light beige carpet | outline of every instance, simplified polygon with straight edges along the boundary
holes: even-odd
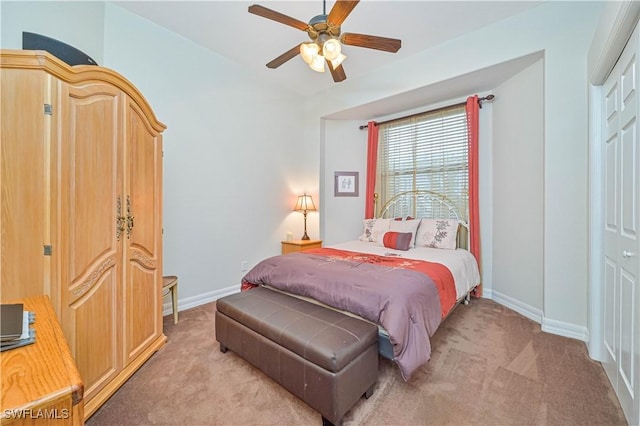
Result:
[[[474,298],[469,306],[460,305],[441,326],[432,339],[433,352],[431,361],[415,373],[409,382],[403,382],[396,365],[381,359],[378,382],[371,399],[361,399],[345,418],[346,425],[626,425],[625,418],[601,365],[589,358],[583,342],[542,332],[538,324],[490,300]],[[215,302],[180,313],[180,323],[174,326],[169,315],[164,322],[168,344],[156,354],[108,401],[87,421],[88,426],[115,425],[321,425],[321,416],[232,352],[221,353],[214,334]]]

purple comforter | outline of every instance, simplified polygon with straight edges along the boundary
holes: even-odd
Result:
[[[348,257],[328,256],[303,252],[272,257],[262,261],[248,272],[242,279],[243,283],[258,285],[266,284],[282,291],[312,298],[335,308],[350,312],[382,326],[389,334],[393,348],[395,360],[405,381],[409,380],[412,373],[431,358],[430,338],[441,322],[441,307],[437,288],[432,279],[423,273],[392,265],[388,266],[371,263],[370,256],[354,252]]]

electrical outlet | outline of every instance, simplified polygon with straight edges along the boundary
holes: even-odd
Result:
[[[240,267],[240,271],[242,272],[246,272],[248,269],[248,261],[244,260],[246,261],[241,261]]]

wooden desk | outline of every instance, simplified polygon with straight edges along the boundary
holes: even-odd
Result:
[[[84,425],[83,383],[51,304],[48,296],[42,296],[16,300],[5,303],[23,303],[25,310],[35,312],[35,322],[31,325],[35,330],[35,343],[0,353],[1,367],[0,424],[45,426],[43,425]]]

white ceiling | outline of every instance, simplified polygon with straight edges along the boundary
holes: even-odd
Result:
[[[323,0],[277,1],[273,0],[237,1],[122,1],[114,0],[117,5],[176,33],[251,70],[261,80],[288,87],[303,95],[311,95],[335,85],[329,72],[319,73],[311,71],[298,55],[276,69],[268,69],[265,64],[300,43],[309,40],[306,32],[247,12],[250,4],[258,4],[305,22],[323,12]],[[362,0],[341,25],[342,32],[360,33],[400,39],[403,45],[397,54],[351,46],[343,46],[343,52],[347,57],[343,65],[348,81],[380,67],[401,59],[538,5],[542,1],[440,1]],[[326,3],[327,14],[335,2],[331,0]]]

